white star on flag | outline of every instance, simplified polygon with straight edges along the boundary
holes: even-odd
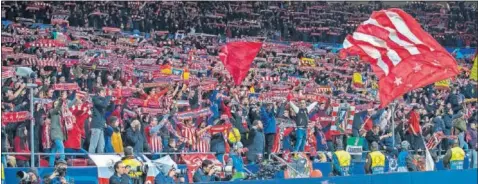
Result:
[[[395,77],[395,81],[394,82],[396,86],[398,86],[402,84],[403,82],[402,83],[402,78],[398,77]]]
[[[415,67],[413,69],[416,74],[418,72],[421,71],[421,66],[423,65],[416,63],[415,62]]]

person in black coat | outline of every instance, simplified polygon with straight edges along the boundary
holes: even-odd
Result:
[[[141,131],[141,125],[139,121],[137,120],[133,120],[130,128],[126,130],[126,135],[127,145],[133,147],[135,153],[136,152],[140,152],[147,151],[148,149],[148,145],[145,138],[143,133]]]

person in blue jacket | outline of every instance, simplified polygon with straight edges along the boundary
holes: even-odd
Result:
[[[417,169],[415,165],[413,163],[413,159],[412,154],[409,153],[409,149],[410,145],[407,141],[403,141],[401,144],[401,150],[398,156],[398,164],[397,171],[400,172],[408,172],[417,171]]]
[[[260,109],[260,116],[264,126],[265,144],[265,151],[267,155],[271,152],[273,145],[276,132],[276,121],[275,117],[276,113],[275,111],[276,109],[275,107],[276,105],[272,103],[268,103],[266,109],[263,104]]]

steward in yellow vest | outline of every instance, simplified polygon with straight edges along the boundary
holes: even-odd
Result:
[[[338,142],[337,147],[337,151],[333,153],[332,165],[333,171],[332,171],[335,176],[346,176],[350,175],[350,172],[351,156],[348,152],[343,150],[343,147],[341,142]]]
[[[371,145],[371,151],[372,152],[368,153],[365,165],[365,170],[366,174],[380,174],[384,173],[385,161],[385,155],[378,151],[378,143],[374,142]]]
[[[146,178],[147,172],[147,167],[145,168],[142,162],[136,159],[133,153],[133,147],[129,146],[125,148],[125,155],[122,159],[122,161],[125,166],[125,167],[129,168],[129,172],[127,173],[133,182],[133,184],[143,184]]]
[[[443,163],[446,168],[454,170],[462,170],[465,157],[465,153],[463,149],[459,147],[459,145],[457,141],[455,140],[453,140],[453,147],[448,150],[443,159]]]

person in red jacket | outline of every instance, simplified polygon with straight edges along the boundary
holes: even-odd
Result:
[[[79,149],[84,142],[85,138],[86,140],[86,135],[84,125],[85,121],[90,117],[90,108],[88,103],[83,103],[81,99],[77,99],[76,104],[70,108],[71,113],[75,116],[76,120],[75,127],[78,131],[75,130],[75,135],[77,132],[80,136],[80,146],[77,148]],[[69,134],[67,135],[71,135],[73,134]]]
[[[29,147],[28,136],[28,131],[25,126],[19,126],[21,127],[17,128],[16,135],[14,139],[14,151],[17,153],[30,153]],[[16,155],[15,158],[16,158],[16,162],[18,167],[30,167],[30,155]]]

